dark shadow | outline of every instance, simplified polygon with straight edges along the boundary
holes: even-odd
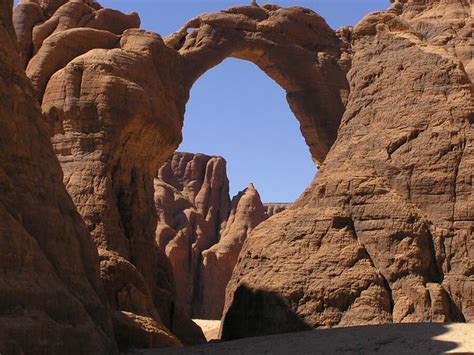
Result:
[[[235,292],[233,301],[223,320],[221,339],[228,340],[239,339],[249,337],[301,331],[313,329],[309,325],[304,322],[293,310],[286,299],[275,293],[262,290],[255,290],[244,285],[240,285]]]
[[[190,355],[197,354],[201,355],[212,354],[249,355],[270,354],[274,355],[285,354],[369,354],[373,353],[390,354],[439,354],[454,350],[458,354],[472,354],[473,349],[469,347],[468,335],[474,331],[471,325],[458,323],[454,325],[430,323],[419,323],[417,324],[392,324],[316,330],[287,334],[271,335],[272,336],[250,338],[179,349],[154,349],[140,351],[139,354],[185,354]],[[434,339],[453,331],[452,326],[461,327],[454,334],[464,333],[465,337],[462,344],[444,339]],[[264,300],[269,300],[273,303],[273,297],[267,298],[266,292],[255,292]],[[261,307],[266,308],[265,304],[260,304]],[[243,289],[243,292],[248,292],[248,289]]]

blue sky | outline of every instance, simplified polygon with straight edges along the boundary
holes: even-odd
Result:
[[[226,158],[232,195],[247,186],[249,182],[253,182],[259,192],[264,202],[292,202],[301,194],[311,181],[316,171],[308,150],[300,131],[298,123],[287,104],[284,91],[252,63],[234,59],[227,59],[223,63],[204,74],[193,87],[185,116],[185,124],[180,151],[197,152],[213,155],[220,155]],[[252,0],[216,0],[212,1],[200,0],[104,0],[99,2],[104,6],[118,9],[124,12],[137,11],[142,19],[142,28],[159,33],[165,36],[177,30],[190,19],[204,12],[212,12],[236,5],[250,4]],[[273,0],[272,3],[284,6],[298,5],[312,9],[324,17],[330,26],[335,29],[343,26],[356,24],[365,14],[388,7],[389,0]]]

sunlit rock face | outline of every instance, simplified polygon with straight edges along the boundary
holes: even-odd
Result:
[[[474,198],[472,189],[474,152],[472,83],[467,72],[465,50],[468,40],[464,29],[472,26],[467,1],[406,1],[394,3],[391,9],[366,16],[353,30],[347,29],[339,32],[351,41],[352,61],[348,75],[351,91],[336,141],[312,184],[292,207],[258,226],[246,241],[228,287],[222,336],[226,339],[320,327],[334,327],[394,322],[424,322],[473,321],[474,249]]]
[[[286,90],[288,102],[298,121],[314,160],[323,164],[316,178],[295,204],[255,227],[252,216],[231,209],[230,201],[224,197],[219,214],[203,205],[214,199],[195,194],[192,207],[173,189],[170,199],[183,206],[183,225],[192,225],[198,211],[205,211],[203,228],[217,227],[202,236],[195,251],[208,260],[219,252],[202,253],[225,240],[242,241],[238,236],[242,227],[221,217],[241,215],[250,230],[227,288],[222,333],[224,339],[311,328],[392,322],[473,321],[473,197],[472,193],[473,139],[472,62],[469,57],[469,30],[472,25],[467,1],[395,1],[389,10],[369,15],[355,27],[334,32],[318,14],[300,7],[244,6],[197,17],[167,39],[139,29],[139,16],[105,9],[92,0],[56,1],[24,0],[16,9],[11,24],[11,1],[2,2],[2,84],[4,88],[4,153],[1,167],[6,175],[5,211],[16,216],[20,227],[6,230],[5,235],[29,235],[31,253],[21,253],[21,243],[12,247],[5,236],[7,255],[32,255],[27,264],[43,276],[55,274],[35,290],[46,290],[47,297],[35,297],[33,310],[47,314],[31,327],[29,339],[40,333],[47,353],[59,333],[62,339],[84,338],[60,325],[50,332],[47,319],[64,311],[77,313],[58,318],[71,320],[92,339],[90,352],[114,351],[110,322],[112,318],[118,343],[127,346],[164,346],[197,343],[205,339],[177,298],[184,294],[172,274],[181,272],[162,244],[157,243],[156,173],[179,145],[186,104],[191,86],[205,72],[229,56],[252,61]],[[55,152],[64,173],[64,183],[76,207],[69,203],[60,185],[61,173],[43,134],[39,123],[11,123],[38,115],[37,99]],[[32,300],[29,293],[33,279],[26,279],[6,303],[16,310],[14,299]],[[262,210],[251,188],[240,197],[243,205],[255,204],[257,220]],[[99,252],[100,282],[96,253],[90,244],[89,233]],[[17,33],[19,54],[14,47],[13,23]],[[32,90],[20,70],[24,68],[32,83]],[[13,268],[11,278],[19,280],[18,268]],[[7,341],[15,333],[7,323]],[[182,228],[184,241],[193,228]],[[13,223],[7,214],[2,219],[8,227]],[[61,299],[55,304],[42,302],[46,299]],[[215,160],[212,171],[219,171],[219,162]],[[206,291],[199,288],[197,303]],[[23,147],[29,151],[17,158]]]
[[[226,58],[232,56],[252,61],[279,83],[287,92],[290,106],[301,123],[301,129],[315,159],[322,162],[336,136],[349,87],[344,72],[338,64],[340,40],[320,16],[303,8],[255,7],[240,7],[194,19],[181,30],[164,40],[159,35],[137,29],[139,22],[138,14],[126,14],[103,8],[93,0],[70,1],[23,1],[15,9],[13,17],[23,64],[33,85],[35,96],[39,100],[55,151],[64,172],[64,182],[99,251],[101,263],[101,275],[110,304],[118,316],[114,318],[116,326],[126,330],[132,324],[147,324],[139,317],[149,317],[154,322],[169,328],[185,343],[199,342],[205,339],[179,305],[171,264],[155,241],[157,217],[155,209],[153,181],[159,168],[180,144],[185,107],[191,86],[200,75]],[[125,319],[123,311],[135,314],[133,323]]]

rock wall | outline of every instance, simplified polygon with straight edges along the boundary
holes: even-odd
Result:
[[[156,232],[156,240],[161,250],[166,253],[171,263],[177,286],[178,302],[189,316],[199,312],[200,306],[199,296],[200,292],[199,271],[201,260],[201,253],[219,241],[220,230],[226,219],[230,209],[229,184],[226,173],[226,161],[220,157],[212,157],[200,154],[176,153],[160,169],[155,184],[155,202],[158,215],[158,222]]]
[[[313,328],[373,324],[377,323],[473,321],[474,254],[474,197],[472,188],[474,159],[474,121],[473,86],[466,70],[471,64],[463,64],[468,37],[463,29],[472,27],[468,1],[398,1],[388,10],[368,15],[352,30],[343,31],[351,45],[352,61],[348,75],[351,91],[336,141],[312,184],[292,207],[257,227],[247,239],[227,290],[226,307],[221,338],[228,339]]]
[[[59,353],[77,354],[81,353],[112,354],[118,352],[113,337],[111,314],[99,275],[99,258],[86,226],[77,211],[62,182],[62,172],[53,150],[46,130],[42,122],[40,107],[34,97],[34,93],[21,65],[12,23],[12,0],[0,2],[0,271],[0,353],[7,354]]]
[[[179,341],[169,334],[168,327],[185,343],[204,342],[204,337],[198,327],[175,308],[175,287],[170,265],[165,255],[161,254],[155,243],[154,232],[156,221],[153,198],[153,174],[166,157],[171,154],[181,137],[179,121],[182,109],[176,106],[183,96],[178,85],[173,89],[168,86],[180,75],[172,70],[180,64],[179,54],[166,47],[158,35],[131,28],[139,26],[139,19],[137,14],[124,15],[114,10],[104,9],[92,0],[75,1],[24,1],[15,8],[13,19],[26,65],[26,72],[41,103],[44,119],[48,127],[54,150],[64,172],[64,184],[83,218],[99,251],[102,282],[114,313],[114,325],[120,346],[149,347],[159,345],[179,345]],[[44,15],[39,22],[32,21],[31,16],[39,11]],[[166,72],[155,72],[162,65],[168,68]],[[161,112],[158,118],[154,112]]]
[[[322,160],[335,138],[348,90],[345,75],[338,63],[339,39],[319,15],[301,8],[257,7],[239,7],[215,14],[201,16],[191,21],[181,30],[164,41],[159,35],[136,29],[140,22],[136,14],[127,15],[103,8],[92,0],[57,1],[23,0],[15,10],[14,19],[23,61],[40,103],[55,151],[64,172],[64,183],[87,226],[99,251],[101,262],[101,275],[111,305],[114,310],[149,318],[170,328],[184,343],[189,343],[190,331],[197,342],[205,339],[176,303],[176,289],[169,261],[155,242],[156,214],[154,200],[153,180],[159,168],[180,143],[185,106],[191,86],[200,75],[226,58],[232,56],[252,61],[285,88],[290,105],[301,124],[302,132],[316,158]],[[119,316],[115,324],[127,326]],[[322,101],[329,105],[316,105]]]
[[[236,196],[230,201],[228,180],[226,170],[226,161],[221,157],[177,152],[161,167],[155,180],[155,203],[158,216],[156,239],[158,245],[168,257],[171,263],[177,287],[177,299],[180,306],[189,317],[205,319],[220,319],[224,304],[225,290],[244,240],[257,224],[268,218],[267,209],[262,203],[256,189],[251,185]],[[283,206],[271,207],[271,213],[276,214]]]
[[[288,203],[265,203],[264,206],[266,210],[266,214],[270,217],[278,213],[282,212],[287,209],[291,205]]]
[[[296,204],[257,226],[246,241],[227,291],[222,335],[224,339],[311,328],[391,322],[473,321],[473,197],[472,193],[473,139],[472,61],[470,57],[470,4],[465,0],[394,1],[389,10],[369,15],[353,29],[347,27],[335,33],[317,13],[298,7],[282,8],[273,5],[237,7],[191,20],[182,29],[166,39],[138,29],[139,17],[105,9],[92,0],[23,0],[13,15],[21,57],[15,54],[11,19],[11,1],[2,2],[2,77],[3,92],[19,91],[5,98],[4,117],[14,117],[19,122],[3,119],[5,155],[0,166],[5,173],[4,218],[14,214],[19,227],[11,232],[32,244],[31,259],[20,262],[41,275],[33,279],[25,272],[25,281],[7,295],[5,314],[28,318],[32,334],[45,334],[44,350],[83,338],[62,326],[75,319],[75,327],[94,337],[90,352],[115,350],[110,340],[110,316],[121,346],[179,345],[166,326],[186,344],[205,339],[179,305],[171,263],[156,241],[157,216],[154,195],[155,174],[180,143],[185,106],[192,84],[205,72],[229,56],[252,61],[287,91],[288,101],[315,161],[322,163],[320,172]],[[196,251],[203,251],[218,240],[216,225],[224,228],[222,216],[206,204],[212,201],[231,208],[210,179],[192,188],[194,203],[171,183],[167,199],[184,207],[176,209],[182,220],[179,241],[187,245],[193,227],[200,218],[203,228]],[[106,300],[97,277],[96,257],[87,234],[59,182],[60,171],[47,149],[47,138],[34,139],[42,124],[20,123],[37,115],[33,96],[39,100],[54,148],[64,173],[64,183],[98,249]],[[30,289],[46,294],[24,299],[32,312],[10,313]],[[11,322],[3,322],[7,342],[19,338]],[[7,243],[5,255],[20,255],[23,242],[13,246]],[[34,89],[29,88],[20,69],[25,67]],[[240,225],[228,238],[239,241]],[[7,276],[17,283],[17,267]],[[69,299],[67,312],[79,312],[63,317],[62,312]],[[45,280],[40,286],[29,287],[35,280]],[[254,228],[250,216],[244,229]],[[7,261],[5,271],[17,264]],[[51,343],[56,333],[63,340]],[[211,170],[220,170],[217,160]]]

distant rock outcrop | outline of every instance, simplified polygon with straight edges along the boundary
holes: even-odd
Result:
[[[156,240],[161,250],[166,253],[171,263],[177,286],[178,302],[189,316],[193,315],[200,306],[198,299],[199,291],[199,274],[202,252],[218,242],[220,231],[227,218],[230,206],[229,189],[229,184],[226,173],[226,161],[220,157],[212,157],[201,154],[175,153],[170,160],[160,168],[155,184],[155,202],[158,215],[158,222],[156,232]]]
[[[260,200],[259,194],[252,185],[237,195],[231,202],[229,195],[229,183],[226,171],[226,161],[221,157],[187,153],[175,153],[160,169],[155,180],[155,201],[158,217],[156,236],[157,243],[170,260],[177,287],[177,301],[187,315],[204,319],[220,319],[224,303],[225,289],[231,275],[243,242],[248,235],[259,223],[268,218],[267,209]],[[283,207],[271,209],[274,214]]]
[[[224,227],[220,233],[220,239],[218,243],[202,253],[202,259],[201,270],[199,274],[201,285],[201,304],[200,313],[196,315],[198,318],[221,319],[225,298],[225,290],[233,271],[243,244],[245,240],[255,227],[268,218],[265,208],[261,201],[258,192],[251,183],[248,187],[233,198],[230,213]]]
[[[270,217],[278,213],[282,212],[287,209],[291,205],[288,203],[265,203],[264,206],[265,207],[267,216]]]

